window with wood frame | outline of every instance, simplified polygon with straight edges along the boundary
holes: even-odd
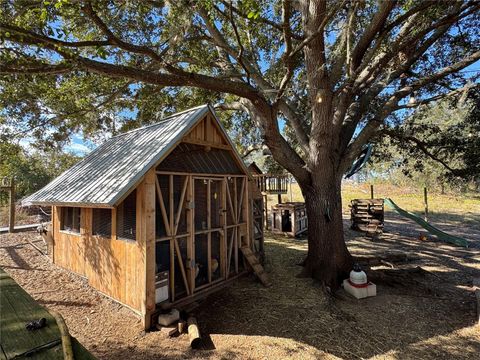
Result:
[[[61,207],[60,226],[60,230],[76,233],[80,233],[80,228],[81,208],[75,207]]]
[[[117,238],[129,240],[136,240],[136,190],[133,190],[117,208],[116,225],[117,234]]]
[[[112,209],[94,208],[92,214],[92,234],[95,235],[105,237],[110,237],[112,232],[111,230],[112,224]]]

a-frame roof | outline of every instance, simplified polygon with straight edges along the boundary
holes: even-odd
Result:
[[[212,109],[207,105],[202,105],[170,116],[155,124],[130,131],[113,137],[94,150],[78,163],[55,179],[39,191],[29,196],[21,202],[25,205],[58,205],[75,206],[114,207],[141,180],[148,170],[159,163],[200,120],[210,111],[217,122],[223,134],[231,146],[233,154],[242,166],[243,171],[248,174],[246,167]]]
[[[250,172],[253,172],[258,175],[262,175],[263,173],[262,171],[256,163],[254,160],[248,167],[247,167]]]

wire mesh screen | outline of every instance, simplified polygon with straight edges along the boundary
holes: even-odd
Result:
[[[222,193],[223,185],[222,181],[214,180],[210,182],[211,189],[210,194],[210,200],[211,208],[210,212],[211,220],[211,227],[214,228],[222,227],[222,219],[221,215],[222,207]]]
[[[221,272],[220,263],[222,254],[221,253],[221,246],[220,244],[222,240],[219,232],[216,231],[211,233],[211,256],[210,263],[212,274],[212,281],[213,281],[221,277]]]
[[[238,214],[239,222],[244,222],[246,221],[244,211],[244,203],[246,199],[245,186],[245,182],[247,181],[241,178],[236,178],[237,186],[237,196],[238,210]]]
[[[125,200],[117,207],[117,237],[125,239],[134,240],[136,239],[136,189],[125,198]]]
[[[167,235],[166,228],[170,225],[164,223],[164,221],[161,210],[161,206],[159,202],[159,198],[160,197],[156,196],[156,237],[163,237]],[[158,175],[157,177],[165,208],[168,216],[169,212],[169,176],[162,175]]]
[[[234,213],[231,211],[234,211],[235,207],[235,201],[234,194],[235,196],[234,188],[234,184],[235,178],[229,177],[227,180],[227,187],[228,187],[227,191],[229,192],[230,196],[227,196],[227,210],[226,214],[227,218],[227,225],[231,225],[235,223],[234,218]],[[231,201],[231,207],[230,204],[230,199]]]
[[[208,281],[208,238],[207,234],[199,234],[195,236],[195,255],[196,273],[195,284],[197,287],[206,284]]]
[[[195,209],[195,230],[204,230],[208,228],[208,222],[207,215],[208,211],[207,206],[207,191],[209,179],[195,179],[194,189]]]
[[[94,208],[92,216],[92,231],[93,235],[103,236],[106,237],[110,237],[111,235],[112,217],[112,213],[111,209],[102,209]]]
[[[222,149],[212,148],[206,151],[204,146],[185,143],[181,143],[171,153],[157,168],[157,170],[195,173],[218,174],[242,174],[242,171],[237,164],[230,151]]]
[[[180,203],[181,195],[186,178],[185,176],[173,176],[173,180],[174,190],[173,188],[174,196],[174,211],[176,217],[177,211],[180,207]],[[178,224],[177,235],[187,233],[186,214],[186,209],[185,205],[186,197],[184,199],[184,204],[182,204],[182,209]]]
[[[180,207],[180,201],[186,178],[185,176],[174,175],[173,178],[173,206],[174,218],[176,219],[177,212]],[[170,216],[170,175],[158,175],[157,177],[168,219]],[[165,224],[161,211],[161,207],[158,196],[156,198],[156,237],[162,237],[166,236],[166,227],[169,224]],[[184,197],[184,204],[182,204],[180,215],[178,219],[178,224],[177,235],[185,234],[187,232],[186,213],[186,205],[185,207],[186,197]]]
[[[183,278],[180,267],[177,252],[175,249],[175,263],[174,261],[175,268],[174,272],[175,278],[175,298],[177,299],[182,297],[182,295],[186,295],[186,285]],[[187,265],[186,264],[187,254],[187,238],[183,237],[176,240],[178,243],[179,248],[183,266]]]
[[[60,225],[60,229],[66,231],[74,232],[76,233],[80,233],[80,223],[81,209],[77,207],[61,207]]]

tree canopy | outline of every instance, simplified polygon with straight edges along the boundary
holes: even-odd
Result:
[[[312,92],[314,101],[318,97],[305,75],[308,65],[304,53],[314,41],[321,40],[318,67],[328,81],[329,90],[337,96],[338,115],[347,139],[363,130],[356,143],[342,145],[353,152],[345,162],[350,162],[361,144],[379,128],[379,124],[394,111],[415,106],[451,91],[451,83],[457,88],[465,85],[467,76],[455,73],[478,60],[478,1],[320,1],[316,2],[278,1],[123,1],[55,1],[4,1],[2,7],[1,39],[2,87],[3,123],[15,127],[8,135],[22,135],[30,130],[36,138],[45,140],[47,147],[65,141],[72,132],[79,131],[89,136],[125,130],[158,119],[162,112],[180,110],[203,101],[216,102],[225,100],[224,108],[254,112],[260,102],[274,109],[276,116],[258,123],[265,134],[280,142],[278,120],[286,122],[290,140],[303,164],[311,131]],[[315,30],[307,30],[305,13],[316,8],[320,18]],[[401,104],[401,100],[413,94],[418,98],[417,104]],[[284,144],[283,155],[293,155],[288,144]],[[47,133],[42,130],[47,126],[52,130]]]
[[[112,133],[157,120],[160,111],[180,110],[200,101],[219,102],[217,108],[238,112],[235,118],[242,125],[235,127],[243,137],[238,144],[246,147],[254,145],[256,135],[269,148],[275,161],[296,177],[305,198],[309,217],[309,251],[305,268],[331,285],[337,282],[337,275],[352,265],[343,240],[340,189],[340,180],[365,145],[375,137],[397,129],[396,117],[405,118],[416,108],[473,86],[478,78],[471,66],[480,60],[480,5],[478,1],[378,0],[202,0],[194,1],[28,0],[5,0],[0,13],[2,112],[3,132],[30,131],[49,145],[63,142],[73,130],[87,134]]]

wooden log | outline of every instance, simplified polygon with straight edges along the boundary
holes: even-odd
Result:
[[[73,350],[72,347],[71,338],[68,329],[64,320],[62,316],[57,312],[53,310],[49,309],[50,314],[55,318],[56,322],[61,334],[61,339],[64,358],[66,360],[74,360]]]
[[[190,345],[193,349],[198,349],[201,345],[201,338],[199,330],[196,319],[193,317],[189,317],[187,321],[188,327],[188,333],[189,337]]]
[[[157,324],[156,327],[163,335],[165,337],[170,337],[176,334],[178,330],[177,325],[167,326],[163,326],[159,324]]]
[[[177,323],[178,333],[180,334],[184,333],[186,329],[186,323],[187,325],[186,321],[183,320],[179,320],[178,325]]]

